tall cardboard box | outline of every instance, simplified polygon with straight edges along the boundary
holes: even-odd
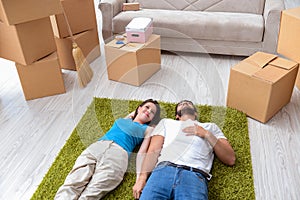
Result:
[[[72,34],[76,34],[85,31],[97,28],[96,13],[95,15],[94,1],[92,0],[61,0],[62,5],[65,11],[72,33]],[[54,35],[59,38],[63,38],[71,36],[70,35],[68,31],[67,24],[63,14],[59,14],[57,15],[51,16],[51,22],[53,27]]]
[[[227,97],[227,106],[241,111],[245,113],[249,116],[261,122],[265,123],[273,116],[284,106],[289,103],[293,90],[298,69],[298,63],[278,57],[278,56],[261,52],[257,52],[231,68]]]
[[[281,14],[281,18],[280,29],[278,39],[278,45],[277,52],[282,55],[283,55],[288,58],[299,63],[300,63],[300,11],[300,7],[291,9],[285,10],[283,10]],[[296,85],[300,90],[300,75],[298,75],[296,83]]]
[[[1,22],[0,23],[0,57],[19,63],[24,65],[28,65],[56,51],[56,47],[53,33],[51,25],[50,18],[46,17],[41,19],[31,21],[15,25],[7,25]]]
[[[296,79],[296,83],[295,83],[298,89],[300,90],[300,71],[298,68],[298,74]]]
[[[114,40],[109,43],[105,45],[105,51],[107,67],[108,77],[111,80],[117,81],[129,84],[136,86],[139,86],[148,79],[155,73],[160,70],[161,66],[160,35],[151,35],[149,39],[145,44],[137,43],[129,43],[125,45],[121,46],[116,45],[116,41]]]
[[[62,13],[60,2],[60,0],[6,0],[0,0],[0,21],[4,22],[7,25],[13,25],[22,23],[42,18],[48,17],[51,15]]]
[[[101,55],[97,29],[94,29],[87,31],[74,35],[75,42],[77,43],[78,47],[82,50],[83,54],[89,63],[90,63],[95,60],[95,59]],[[57,48],[57,52],[59,59],[61,68],[64,69],[72,70],[76,70],[75,62],[72,53],[72,41],[71,37],[63,38],[59,38],[55,37],[55,40]]]
[[[65,93],[65,88],[61,70],[59,64],[58,58],[56,53],[54,53],[32,64],[28,65],[23,65],[16,63],[16,65],[22,87],[24,95],[26,100],[29,100],[53,95]]]

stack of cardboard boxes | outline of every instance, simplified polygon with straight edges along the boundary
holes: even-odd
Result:
[[[98,34],[97,29],[97,24],[94,5],[94,0],[61,0],[62,5],[66,14],[67,19],[71,29],[73,37],[75,41],[82,51],[88,62],[90,63],[101,55],[100,51]],[[60,64],[62,69],[76,70],[75,63],[72,54],[72,40],[68,30],[67,22],[63,14],[57,14],[50,17],[52,25],[55,38],[55,42],[57,47],[57,53],[59,57]]]
[[[105,45],[106,58],[108,77],[109,79],[129,84],[136,86],[140,86],[142,84],[155,73],[161,68],[161,60],[160,39],[159,35],[152,34],[153,30],[152,19],[150,18],[139,17],[141,18],[135,18],[127,25],[126,30],[126,34],[117,36],[117,37]]]
[[[58,0],[49,1],[43,0],[29,0],[25,1],[9,0],[0,0],[0,57],[10,60],[15,62],[20,79],[24,94],[26,100],[57,94],[64,93],[65,89],[63,80],[56,53],[56,45],[55,45],[53,33],[49,16],[53,14],[61,13],[61,8]]]
[[[100,55],[100,51],[96,19],[93,0],[87,0],[83,1],[79,0],[28,0],[24,1],[12,0],[0,0],[0,57],[10,60],[15,62],[26,101],[27,100],[58,94],[65,93],[65,88],[61,68],[66,69],[76,70],[75,64],[72,55],[72,42],[68,33],[65,19],[63,16],[62,4],[67,15],[75,40],[89,62],[91,62]]]
[[[237,109],[244,112],[250,117],[264,123],[271,119],[282,107],[289,103],[292,95],[295,84],[295,81],[298,73],[296,84],[300,90],[300,76],[298,70],[300,59],[300,8],[296,8],[282,11],[280,29],[278,41],[278,47],[277,52],[285,56],[287,58],[282,58],[276,55],[269,54],[262,52],[258,52],[239,63],[231,68],[227,97],[227,106]]]

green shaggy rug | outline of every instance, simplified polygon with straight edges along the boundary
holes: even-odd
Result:
[[[199,120],[203,122],[214,122],[221,128],[233,147],[236,153],[236,163],[234,167],[230,167],[222,164],[216,157],[213,166],[212,172],[213,177],[209,184],[209,199],[213,200],[244,199],[250,200],[255,199],[253,180],[249,138],[248,133],[248,129],[246,115],[234,109],[204,105],[197,105],[199,116]],[[112,125],[115,119],[125,116],[136,108],[141,101],[133,100],[125,100],[102,98],[95,98],[67,141],[36,191],[32,197],[31,200],[53,199],[58,189],[63,183],[65,178],[71,169],[76,159],[83,150],[90,144],[94,142],[106,132]],[[135,182],[134,164],[135,154],[131,155],[129,168],[122,183],[113,191],[108,194],[104,199],[133,199],[132,192],[132,188]],[[160,102],[162,110],[161,118],[174,118],[175,103]]]

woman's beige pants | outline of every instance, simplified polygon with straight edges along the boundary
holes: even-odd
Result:
[[[64,183],[59,189],[56,194],[55,199],[63,200],[80,199],[80,200],[87,199],[99,199],[114,189],[120,184],[127,169],[128,161],[128,153],[122,148],[118,145],[112,141],[97,141],[89,146],[86,150],[85,149],[77,159],[72,169],[66,178]]]

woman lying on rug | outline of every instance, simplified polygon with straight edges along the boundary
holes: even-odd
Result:
[[[71,171],[66,178],[64,184],[59,189],[56,194],[55,199],[71,200],[72,199],[100,199],[118,186],[121,182],[127,169],[129,155],[137,145],[142,144],[138,153],[145,153],[150,141],[149,135],[153,129],[152,125],[156,125],[160,119],[160,107],[157,101],[149,99],[140,104],[137,108],[132,118],[121,118],[116,120],[110,130],[96,142],[92,144],[85,150],[81,154],[77,159]]]
[[[133,194],[136,199],[144,200],[161,199],[208,200],[207,182],[211,177],[210,172],[215,154],[222,162],[228,165],[234,165],[235,161],[235,154],[233,149],[221,130],[215,123],[201,123],[197,121],[197,110],[192,102],[186,100],[177,104],[176,109],[176,120],[168,119],[162,119],[153,131],[150,144],[142,165],[142,171],[133,188]],[[153,171],[148,180],[147,179],[151,171]]]

